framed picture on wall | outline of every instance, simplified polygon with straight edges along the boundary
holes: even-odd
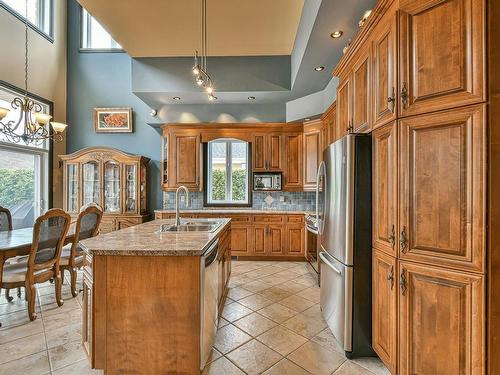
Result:
[[[94,127],[96,133],[130,133],[133,131],[132,116],[132,107],[124,107],[122,108],[94,108]]]

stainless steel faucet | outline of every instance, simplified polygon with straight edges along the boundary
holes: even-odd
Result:
[[[183,186],[179,186],[176,191],[176,196],[175,201],[176,199],[175,212],[176,213],[175,220],[175,225],[178,226],[180,225],[179,206],[179,194],[180,190],[184,190],[186,199],[185,206],[188,207],[189,205],[189,191],[187,187]]]

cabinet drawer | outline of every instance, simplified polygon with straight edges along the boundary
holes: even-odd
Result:
[[[302,215],[287,215],[286,218],[286,222],[289,223],[303,223],[304,221],[304,216]]]
[[[231,218],[231,223],[247,223],[251,222],[251,216],[249,215],[222,215],[221,213],[221,216]]]
[[[141,219],[139,218],[120,218],[115,220],[117,220],[117,227],[116,229],[118,230],[130,227],[141,223]]]
[[[282,215],[254,215],[253,218],[253,222],[256,223],[283,223],[284,221],[284,216]]]

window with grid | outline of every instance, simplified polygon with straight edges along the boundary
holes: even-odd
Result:
[[[117,43],[98,21],[94,18],[84,9],[82,9],[81,30],[81,49],[86,50],[116,50],[120,51],[122,49],[121,45]]]

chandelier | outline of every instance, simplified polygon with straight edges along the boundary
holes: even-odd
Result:
[[[0,133],[3,133],[9,141],[17,143],[21,141],[27,144],[35,143],[36,144],[51,139],[55,141],[62,141],[62,134],[68,125],[56,122],[51,122],[51,116],[42,112],[42,106],[33,100],[29,98],[28,93],[28,0],[26,0],[25,25],[25,84],[23,97],[16,97],[12,100],[11,105],[12,109],[16,110],[21,109],[18,120],[11,120],[6,123],[2,122],[10,111],[9,108],[0,107]]]
[[[194,61],[194,65],[192,69],[192,72],[195,77],[195,81],[197,85],[204,88],[208,95],[208,99],[211,101],[218,99],[214,94],[214,86],[213,81],[208,72],[207,67],[207,21],[206,0],[201,0],[202,21],[201,30],[201,56],[198,55],[198,51],[195,52]]]

